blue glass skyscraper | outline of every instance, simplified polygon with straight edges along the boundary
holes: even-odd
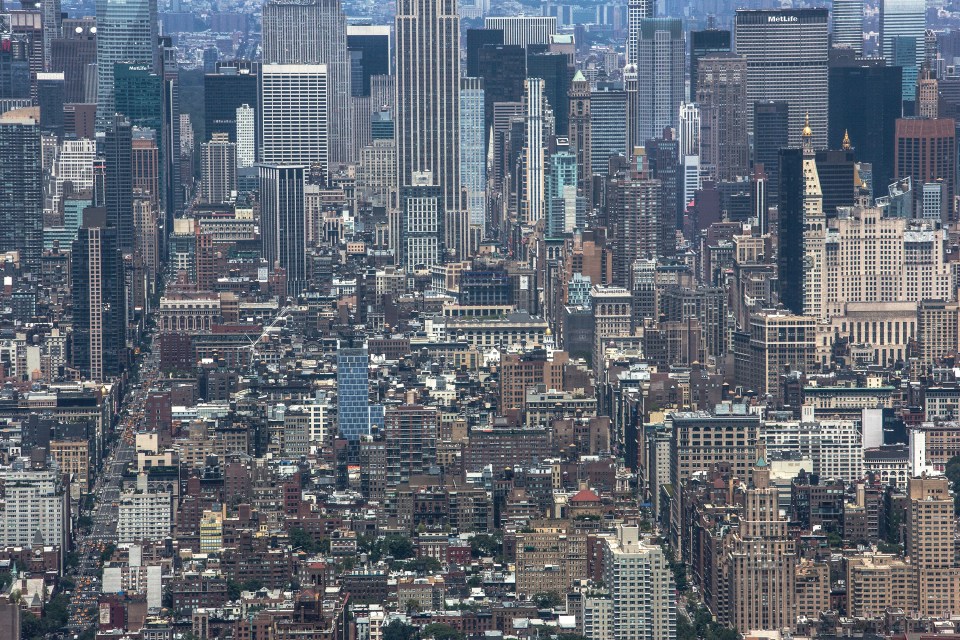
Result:
[[[339,428],[340,436],[350,441],[356,441],[374,431],[382,431],[384,414],[382,405],[371,405],[369,401],[369,379],[368,368],[369,360],[367,348],[340,348],[337,355],[337,372]]]
[[[158,36],[156,0],[97,0],[96,5],[98,91],[97,96],[97,119],[101,128],[105,128],[114,113],[114,64],[119,63],[142,63],[157,69]]]
[[[582,228],[584,224],[585,204],[577,195],[577,169],[576,156],[568,151],[559,151],[550,157],[547,185],[546,202],[547,214],[548,238],[560,238],[572,232],[575,227]]]

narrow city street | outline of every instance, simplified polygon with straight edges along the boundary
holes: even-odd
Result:
[[[116,536],[120,497],[124,472],[136,458],[133,436],[136,424],[142,420],[147,391],[158,375],[158,356],[154,353],[146,353],[141,358],[139,381],[125,395],[120,413],[122,417],[116,428],[119,433],[103,465],[103,470],[95,483],[93,493],[94,504],[91,512],[83,512],[92,519],[92,526],[78,535],[75,541],[75,549],[79,557],[79,562],[73,574],[69,576],[76,584],[70,602],[68,630],[76,634],[94,623],[97,618],[97,602],[101,587],[100,583],[105,550],[109,550],[116,542]]]

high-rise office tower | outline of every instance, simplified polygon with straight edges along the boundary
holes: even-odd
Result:
[[[487,157],[485,140],[484,85],[483,80],[479,78],[463,77],[461,81],[460,100],[460,145],[461,178],[467,191],[467,207],[468,221],[471,228],[471,242],[473,246],[473,235],[478,235],[480,240],[484,236],[486,213],[486,167]]]
[[[260,160],[267,164],[288,165],[319,166],[323,172],[329,170],[328,123],[327,100],[328,78],[326,65],[296,64],[292,65],[266,64],[260,68],[260,89],[259,112],[262,140]]]
[[[912,118],[896,120],[894,167],[894,180],[910,177],[913,183],[914,211],[922,209],[919,200],[922,196],[920,185],[941,181],[944,186],[944,194],[947,204],[947,218],[943,223],[954,221],[956,216],[953,204],[956,191],[957,154],[955,121],[949,118],[933,119],[917,119]]]
[[[480,29],[467,29],[466,34],[466,53],[467,75],[470,77],[482,77],[479,64],[479,54],[481,49],[488,45],[504,45],[504,37],[502,29],[492,29],[482,28]]]
[[[132,211],[133,180],[132,163],[132,129],[130,121],[122,115],[114,115],[109,122],[104,141],[103,153],[105,160],[104,170],[106,219],[108,226],[116,229],[118,249],[123,253],[133,252],[134,238]]]
[[[822,191],[820,186],[812,140],[813,134],[808,124],[802,131],[803,147],[788,147],[780,150],[779,179],[778,275],[780,284],[780,302],[795,315],[803,315],[808,311],[817,317],[822,303],[820,292],[809,285],[821,283],[822,265],[808,263],[808,256],[821,254],[816,247],[806,246],[812,231],[821,231],[825,224],[822,207]],[[820,225],[820,229],[812,229],[812,225]]]
[[[678,198],[681,187],[681,177],[678,171],[680,166],[679,143],[674,137],[671,130],[665,130],[662,135],[645,141],[644,146],[645,160],[651,177],[661,182],[661,224],[658,230],[658,251],[660,256],[673,256],[676,249],[676,237],[675,230],[682,227],[682,211]]]
[[[123,258],[118,246],[117,230],[109,224],[106,210],[99,208],[87,208],[84,212],[82,226],[72,248],[73,262],[72,274],[73,310],[73,339],[72,366],[80,371],[85,378],[101,381],[117,376],[122,372],[126,351],[126,303]]]
[[[856,58],[852,55],[843,56],[835,49],[831,57],[829,75],[829,140],[834,145],[847,133],[854,144],[858,160],[872,164],[874,193],[883,196],[888,185],[894,181],[894,157],[896,120],[900,117],[902,107],[900,91],[902,68],[885,64],[882,59],[870,59]]]
[[[662,549],[651,541],[642,540],[637,525],[620,524],[615,535],[603,539],[603,576],[605,585],[611,594],[609,615],[612,640],[669,640],[676,636],[676,599],[673,575]]]
[[[856,164],[855,153],[849,137],[844,137],[839,144],[835,144],[833,149],[822,149],[816,151],[816,163],[822,194],[822,209],[826,218],[836,217],[838,207],[851,207],[855,204],[857,188],[856,183]]]
[[[147,65],[153,70],[158,69],[157,24],[157,0],[96,0],[96,26],[98,91],[97,96],[97,118],[100,130],[106,130],[114,113],[114,64],[119,63],[138,63]]]
[[[116,113],[126,116],[132,126],[153,129],[158,135],[162,132],[163,118],[163,89],[162,76],[158,74],[149,65],[141,63],[115,63],[114,68],[114,109]]]
[[[831,14],[833,24],[831,44],[835,47],[847,47],[857,55],[863,55],[863,34],[864,0],[833,0]]]
[[[700,107],[701,151],[701,165],[710,178],[717,181],[731,181],[738,177],[747,175],[749,167],[749,146],[746,125],[748,120],[746,95],[747,63],[744,57],[729,53],[708,55],[700,59],[696,100]]]
[[[780,150],[789,145],[789,105],[784,101],[761,101],[753,103],[753,118],[755,125],[753,167],[757,167],[761,164],[768,179],[768,201],[772,203],[778,203],[780,180]]]
[[[161,200],[160,187],[159,152],[157,141],[156,132],[151,129],[141,129],[133,128],[131,142],[131,182],[133,193],[140,198],[149,198],[157,208]]]
[[[386,409],[384,416],[384,439],[386,443],[386,482],[388,487],[395,487],[405,482],[409,482],[413,477],[426,474],[436,463],[436,449],[439,427],[439,414],[436,408],[406,404]]]
[[[0,251],[19,251],[24,264],[32,273],[38,273],[43,246],[43,200],[41,158],[41,133],[36,121],[30,118],[17,118],[13,116],[0,117],[0,157],[4,158],[0,166],[0,226],[5,230],[0,236]]]
[[[650,19],[655,17],[655,4],[653,0],[629,0],[628,5],[628,38],[626,52],[626,60],[627,64],[637,65],[639,62],[638,53],[639,49],[640,27],[642,21],[646,19]]]
[[[446,248],[463,257],[465,248],[463,236],[466,226],[459,218],[466,208],[462,200],[460,172],[459,107],[460,69],[459,17],[456,0],[402,0],[398,3],[396,20],[397,48],[397,110],[396,129],[398,170],[398,184],[401,188],[414,184],[414,173],[428,171],[443,194],[442,209],[450,219],[444,224]]]
[[[504,45],[518,45],[524,47],[537,44],[549,45],[551,36],[556,33],[556,18],[548,16],[513,16],[486,17],[484,23],[486,29],[503,30]]]
[[[261,230],[263,241],[263,257],[267,260],[269,270],[277,266],[285,270],[288,295],[295,296],[303,292],[307,285],[307,273],[304,193],[306,177],[305,167],[301,165],[265,164],[259,166],[261,218]]]
[[[341,347],[337,352],[337,382],[338,424],[340,436],[349,441],[357,441],[362,437],[382,429],[384,418],[383,406],[371,405],[369,397],[369,357],[366,347],[360,348]]]
[[[235,123],[237,152],[237,168],[245,168],[253,166],[256,158],[255,146],[256,142],[255,133],[255,109],[250,105],[244,104],[236,109]]]
[[[232,141],[236,142],[236,110],[244,104],[255,110],[258,103],[259,90],[258,85],[259,63],[233,63],[218,63],[217,72],[204,75],[204,123],[207,140],[216,132],[226,132]]]
[[[354,148],[351,106],[350,56],[347,46],[346,19],[339,0],[268,0],[263,7],[263,65],[326,65],[327,116],[329,160],[335,164],[353,161]]]
[[[577,168],[578,190],[585,199],[589,206],[592,202],[592,175],[591,110],[591,92],[589,83],[579,69],[574,76],[568,94],[569,102],[569,142],[571,152],[575,155],[577,162]]]
[[[798,146],[807,115],[814,132],[814,146],[819,149],[826,146],[828,98],[828,9],[779,10],[738,10],[736,14],[735,39],[735,52],[747,58],[747,98],[749,104],[764,100],[783,100],[789,104],[789,140],[791,145]],[[749,132],[756,132],[751,113]]]
[[[926,29],[926,2],[922,0],[882,0],[879,4],[880,13],[879,20],[879,47],[881,55],[891,64],[902,67],[902,99],[906,102],[914,102],[914,92],[919,71],[924,62],[926,47],[925,33]]]
[[[37,104],[40,109],[40,118],[39,123],[42,130],[52,133],[62,139],[64,125],[65,81],[63,73],[46,72],[36,74]]]
[[[678,139],[680,146],[680,153],[682,157],[691,156],[699,156],[701,152],[701,115],[699,106],[694,102],[682,104],[679,109],[678,128]]]
[[[390,27],[385,25],[347,25],[347,47],[350,54],[351,91],[352,97],[365,97],[371,95],[371,77],[390,74]],[[376,109],[382,105],[371,105]]]
[[[518,45],[487,45],[478,50],[477,57],[478,77],[484,78],[485,98],[485,126],[488,131],[493,124],[493,116],[494,104],[504,102],[521,102],[525,91],[525,81],[527,76],[526,63],[526,50]]]
[[[163,85],[162,127],[158,132],[161,166],[163,215],[161,217],[161,250],[166,252],[166,243],[168,235],[172,232],[173,220],[182,210],[185,199],[190,196],[189,189],[184,187],[181,177],[181,121],[179,69],[177,59],[177,50],[173,45],[171,37],[166,35],[160,38],[161,73]]]
[[[543,218],[544,210],[544,111],[543,80],[539,78],[529,78],[526,82],[525,106],[526,110],[526,142],[524,152],[524,172],[523,195],[521,203],[520,220],[531,225]]]
[[[753,486],[747,490],[743,516],[735,536],[729,558],[730,568],[730,618],[727,623],[737,628],[793,628],[796,623],[795,575],[797,562],[796,544],[787,531],[787,521],[779,516],[778,489],[770,483],[770,472],[765,460],[760,458],[753,471]]]
[[[638,132],[639,114],[639,88],[638,84],[639,80],[636,65],[625,65],[623,70],[624,88],[626,95],[626,139],[628,155],[632,155],[634,147],[639,144]]]
[[[627,149],[627,130],[624,125],[627,111],[627,93],[618,85],[605,85],[591,92],[590,106],[591,166],[593,173],[607,176],[610,158],[621,154],[625,156],[633,150]]]
[[[43,58],[44,64],[43,69],[47,70],[51,70],[52,56],[52,43],[62,35],[62,25],[63,15],[60,0],[50,0],[41,3],[41,9],[42,17],[41,21],[43,33]]]
[[[65,102],[70,103],[86,102],[85,80],[87,67],[97,61],[96,21],[92,18],[64,19],[62,26],[62,35],[51,42],[51,56],[50,67],[51,71],[64,73],[65,81]]]
[[[549,167],[546,178],[546,193],[545,198],[547,214],[546,234],[550,238],[561,238],[584,226],[585,211],[583,197],[578,195],[578,188],[576,156],[568,151],[558,151],[550,156]]]
[[[563,136],[568,131],[568,110],[569,106],[567,96],[573,71],[565,54],[548,52],[538,53],[527,52],[527,78],[541,78],[544,82],[544,96],[554,116],[555,132]]]
[[[398,253],[400,264],[409,272],[422,268],[429,268],[443,262],[446,251],[445,241],[446,235],[445,231],[446,217],[443,205],[445,199],[443,189],[434,183],[431,172],[415,172],[412,177],[412,184],[400,186],[400,202],[399,241],[400,249]]]
[[[654,259],[660,256],[661,230],[664,220],[662,205],[661,182],[648,176],[646,172],[640,173],[635,172],[618,178],[611,187],[610,202],[610,224],[613,231],[614,254],[613,258],[614,283],[625,287],[629,282],[630,270],[635,260],[641,258]]]
[[[916,573],[917,592],[914,601],[918,603],[920,615],[935,617],[957,606],[957,588],[960,583],[960,573],[952,549],[951,524],[954,519],[952,508],[953,498],[950,492],[948,479],[944,476],[934,477],[912,477],[908,483],[909,504],[908,517],[908,527],[909,557]]]
[[[731,31],[719,29],[706,29],[704,30],[691,30],[690,35],[690,58],[689,65],[690,87],[690,100],[695,102],[698,83],[699,65],[700,58],[720,53],[730,52],[732,46]]]
[[[638,111],[639,119],[637,134],[639,141],[659,136],[666,127],[677,127],[678,107],[684,102],[685,88],[685,44],[682,20],[669,18],[650,18],[641,20],[637,45],[638,91]]]
[[[209,204],[218,204],[231,201],[232,194],[236,189],[236,143],[231,143],[225,133],[216,133],[210,141],[201,145],[201,185],[200,194],[201,202]]]

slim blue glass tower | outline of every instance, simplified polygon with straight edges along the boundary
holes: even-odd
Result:
[[[97,117],[101,130],[109,124],[109,119],[114,113],[114,64],[119,63],[144,63],[156,70],[158,49],[157,10],[156,0],[96,0],[98,98],[97,103]]]
[[[370,405],[369,398],[368,352],[366,348],[342,348],[338,351],[337,360],[338,410],[340,436],[350,441],[357,441],[363,436],[382,430],[384,413],[382,405]]]

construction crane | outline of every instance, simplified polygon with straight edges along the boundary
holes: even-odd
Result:
[[[267,326],[264,327],[261,333],[256,340],[251,343],[248,348],[250,350],[249,359],[249,372],[253,373],[255,364],[255,360],[257,353],[257,349],[263,340],[269,336],[274,329],[294,311],[300,308],[292,303],[292,299],[288,299],[287,303]]]

